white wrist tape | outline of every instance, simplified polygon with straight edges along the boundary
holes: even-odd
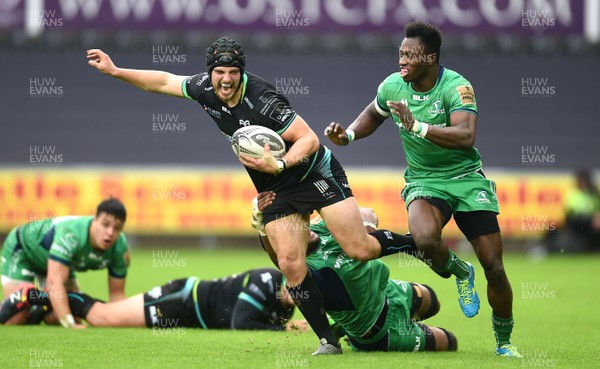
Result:
[[[424,138],[426,136],[429,126],[427,123],[423,123],[418,121],[415,119],[413,125],[411,129],[411,131]]]
[[[76,324],[74,318],[72,314],[69,314],[64,317],[60,318],[59,320],[62,326],[66,328],[69,328]]]
[[[355,132],[353,130],[349,129],[347,129],[346,132],[347,136],[349,140],[349,143],[353,141],[354,141],[355,137]]]

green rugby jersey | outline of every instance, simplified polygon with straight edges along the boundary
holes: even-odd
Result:
[[[28,223],[20,227],[18,232],[21,245],[31,265],[35,268],[34,272],[45,275],[47,271],[47,265],[48,259],[55,260],[76,271],[94,270],[108,268],[110,275],[116,278],[123,278],[127,275],[128,261],[127,253],[129,248],[125,235],[121,233],[113,246],[105,252],[94,250],[89,241],[89,229],[94,216],[63,216]]]
[[[469,81],[455,71],[440,66],[440,72],[434,87],[426,93],[413,91],[412,84],[404,81],[398,72],[391,74],[380,85],[377,92],[376,105],[378,112],[385,116],[390,116],[390,111],[385,102],[390,101],[399,101],[407,106],[416,120],[438,127],[450,127],[450,115],[454,112],[462,110],[477,114],[477,109],[474,91]],[[393,120],[399,129],[408,165],[404,175],[409,180],[428,178],[451,178],[476,171],[481,168],[482,164],[480,155],[477,149],[461,150],[443,148],[416,134],[406,130],[397,116],[392,114]]]
[[[369,329],[377,318],[381,310],[385,296],[381,292],[385,290],[389,276],[389,269],[381,260],[373,260],[366,262],[360,262],[352,259],[344,253],[342,249],[326,227],[322,219],[319,223],[311,225],[311,229],[321,237],[321,243],[317,250],[307,258],[307,263],[312,270],[320,270],[327,268],[334,271],[343,284],[352,302],[354,310],[332,311],[328,309],[328,315],[343,326],[351,336],[359,337]],[[325,299],[332,296],[323,295]]]

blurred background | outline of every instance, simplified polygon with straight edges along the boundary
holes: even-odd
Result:
[[[247,69],[269,80],[277,89],[288,96],[292,105],[319,135],[332,120],[348,125],[374,97],[380,81],[398,69],[398,47],[403,38],[403,25],[415,19],[436,24],[443,32],[441,64],[462,74],[474,85],[480,115],[476,145],[483,157],[486,174],[496,181],[501,208],[500,222],[508,251],[571,252],[599,251],[600,211],[596,181],[600,164],[600,128],[594,108],[600,96],[600,3],[594,0],[213,0],[1,0],[0,5],[0,129],[0,239],[15,225],[59,215],[94,213],[96,205],[109,195],[120,197],[130,211],[125,231],[134,247],[257,247],[255,234],[250,225],[250,201],[256,193],[243,168],[208,115],[194,102],[144,92],[101,74],[87,64],[86,49],[103,48],[118,66],[143,69],[160,69],[187,76],[205,71],[205,48],[216,38],[227,35],[241,42],[247,54]],[[406,163],[397,130],[390,120],[371,137],[347,147],[336,147],[323,139],[346,168],[357,200],[379,212],[382,227],[407,232],[406,210],[399,194],[404,184],[402,176]],[[443,233],[455,248],[468,247],[453,222]]]

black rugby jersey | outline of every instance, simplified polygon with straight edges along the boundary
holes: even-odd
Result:
[[[231,109],[217,97],[211,84],[208,73],[201,73],[184,79],[182,89],[184,96],[197,101],[210,116],[231,144],[233,133],[241,127],[251,125],[258,125],[270,128],[281,135],[295,119],[297,114],[290,105],[288,99],[276,91],[275,87],[263,79],[251,73],[245,72],[242,78],[242,93],[241,102]],[[278,191],[288,188],[318,172],[327,177],[328,164],[331,152],[321,144],[318,151],[307,158],[297,165],[288,169],[277,175],[260,172],[246,167],[257,191],[260,192],[269,190]],[[293,143],[286,141],[286,152]]]
[[[206,328],[213,329],[218,328],[251,329],[284,330],[285,328],[281,321],[293,308],[283,307],[278,299],[282,284],[283,276],[280,271],[269,268],[255,269],[243,273],[208,281],[202,281],[198,284],[197,291],[199,311]]]

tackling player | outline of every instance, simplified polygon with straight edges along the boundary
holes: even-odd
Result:
[[[2,250],[2,280],[3,296],[8,296],[20,289],[24,283],[32,283],[36,277],[39,286],[48,290],[54,313],[64,327],[84,327],[75,323],[66,298],[66,291],[79,291],[75,272],[108,268],[108,282],[110,301],[117,301],[125,298],[125,280],[129,263],[129,247],[125,236],[122,232],[126,221],[126,210],[121,201],[115,198],[109,198],[99,203],[95,216],[66,216],[47,219],[28,223],[11,230],[4,242]],[[8,324],[25,324],[29,318],[28,311],[23,311],[12,319]]]
[[[104,303],[83,293],[75,292],[68,293],[70,307],[75,315],[84,319],[92,326],[167,328],[182,327],[212,329],[287,330],[307,330],[307,325],[301,321],[290,322],[294,309],[293,302],[282,298],[282,274],[279,270],[265,268],[252,270],[222,278],[210,280],[201,280],[195,277],[173,280],[162,286],[155,287],[143,294],[139,294],[117,302]],[[31,305],[49,305],[48,293],[31,286],[18,291],[5,300],[0,307],[0,323],[4,322],[17,311]]]
[[[458,259],[441,238],[442,229],[453,215],[457,225],[470,242],[484,270],[488,282],[487,293],[492,310],[492,322],[497,344],[496,353],[502,356],[521,357],[510,341],[513,325],[512,292],[502,261],[502,242],[497,217],[499,211],[494,182],[486,178],[482,170],[481,156],[474,146],[478,113],[473,87],[463,76],[438,64],[442,37],[437,27],[415,21],[406,26],[404,39],[399,50],[399,72],[393,73],[380,84],[375,100],[367,106],[346,130],[340,123],[331,123],[324,132],[337,145],[347,145],[354,140],[370,136],[390,115],[399,130],[408,165],[404,173],[406,185],[402,192],[408,211],[409,228],[417,246],[440,272],[456,275],[460,305],[467,318],[476,315],[479,309],[479,298],[474,289],[474,270],[471,264]]]
[[[428,286],[415,283],[389,279],[389,269],[386,264],[379,260],[362,262],[351,259],[341,248],[328,229],[323,219],[315,216],[311,221],[310,228],[311,232],[307,261],[311,273],[324,297],[324,305],[327,312],[334,321],[341,326],[347,335],[352,349],[360,351],[457,351],[457,340],[455,335],[445,329],[426,325],[418,322],[437,314],[440,309],[440,304],[434,291]],[[253,209],[253,226],[262,233],[261,215],[260,211],[268,207],[274,197],[274,193],[260,193]],[[366,231],[371,232],[377,230],[378,218],[373,209],[359,208]],[[266,251],[271,253],[268,237],[261,236],[261,242]]]
[[[242,47],[234,40],[222,37],[209,46],[206,53],[207,72],[189,76],[181,76],[162,71],[117,68],[107,54],[97,49],[87,50],[88,63],[101,72],[145,90],[195,100],[206,111],[229,141],[236,130],[247,125],[261,125],[276,131],[286,143],[287,153],[277,161],[266,146],[263,158],[255,159],[241,155],[240,160],[244,165],[258,192],[272,190],[278,193],[277,199],[264,213],[266,232],[278,258],[278,264],[285,277],[290,294],[321,342],[314,355],[341,353],[341,347],[329,324],[323,309],[323,298],[308,271],[305,260],[309,214],[317,209],[347,254],[358,260],[369,260],[396,252],[393,246],[406,244],[405,237],[391,232],[378,231],[369,236],[361,223],[359,211],[344,171],[329,149],[320,144],[318,136],[290,105],[288,99],[277,92],[275,87],[260,77],[245,71],[246,58]]]

